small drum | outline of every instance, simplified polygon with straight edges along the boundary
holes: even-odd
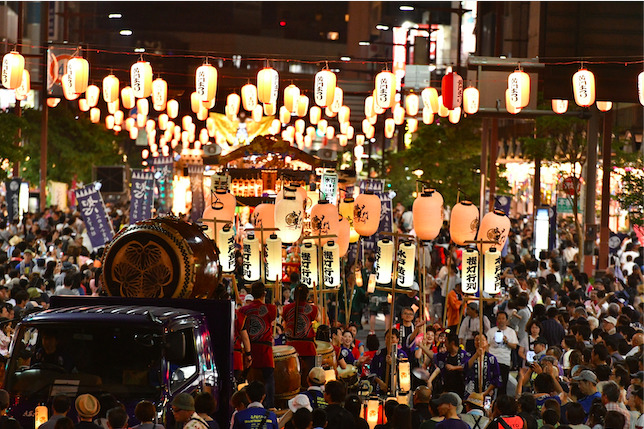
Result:
[[[288,408],[287,401],[297,395],[300,391],[300,365],[297,353],[294,347],[286,345],[273,346],[273,354],[275,366],[274,374],[275,384],[275,406],[278,408]]]
[[[152,298],[210,298],[221,277],[219,264],[219,253],[212,240],[208,239],[198,225],[182,221],[172,215],[138,222],[121,230],[106,247],[103,263],[102,279],[104,287],[109,295],[114,296]]]
[[[323,367],[327,366],[329,368],[337,368],[337,363],[335,353],[333,346],[330,342],[316,340],[316,366]]]
[[[358,369],[354,365],[348,364],[345,370],[340,367],[337,368],[338,378],[344,381],[347,387],[352,387],[358,384],[359,378],[358,373]]]

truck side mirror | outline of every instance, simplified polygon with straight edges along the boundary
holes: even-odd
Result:
[[[181,361],[185,358],[185,352],[186,348],[185,339],[183,332],[171,332],[166,336],[165,349],[165,354],[168,361],[176,362]]]

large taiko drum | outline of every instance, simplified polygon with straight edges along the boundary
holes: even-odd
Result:
[[[333,346],[330,342],[315,340],[317,353],[316,360],[316,366],[332,368],[337,368],[337,363],[335,353]]]
[[[210,298],[220,280],[221,274],[218,251],[212,240],[206,237],[198,225],[182,221],[172,215],[141,221],[122,229],[106,247],[103,262],[102,283],[108,294],[112,296],[158,298]]]
[[[275,405],[279,408],[287,408],[287,401],[297,395],[300,390],[300,365],[297,353],[294,347],[286,345],[273,346],[273,354],[275,366],[274,374],[275,384]]]

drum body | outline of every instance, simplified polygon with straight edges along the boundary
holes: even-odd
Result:
[[[316,362],[316,366],[327,367],[330,369],[337,367],[337,363],[335,353],[333,346],[330,342],[315,340],[317,352]],[[317,363],[319,361],[319,366]]]
[[[108,294],[112,296],[158,298],[210,298],[220,280],[221,273],[217,248],[211,240],[205,236],[200,227],[195,224],[184,222],[175,217],[169,216],[141,221],[122,229],[106,247],[103,262],[102,283]]]
[[[338,378],[344,381],[347,387],[352,387],[358,384],[359,378],[358,369],[353,365],[347,363],[346,370],[339,367],[337,369]]]
[[[286,345],[273,346],[273,354],[275,366],[274,374],[275,384],[275,405],[279,408],[288,408],[287,401],[297,395],[300,391],[300,365],[297,353],[294,347]]]

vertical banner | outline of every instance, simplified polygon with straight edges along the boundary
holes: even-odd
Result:
[[[167,212],[171,209],[173,200],[172,189],[173,168],[174,166],[173,158],[169,156],[161,156],[153,159],[152,164],[155,179],[158,190],[159,212]]]
[[[338,177],[337,173],[333,172],[324,172],[321,179],[320,190],[324,195],[326,200],[333,204],[337,206],[338,202]]]
[[[103,199],[100,193],[96,188],[94,184],[90,185],[75,191],[75,195],[78,203],[78,208],[85,223],[90,241],[93,248],[98,248],[103,246],[113,238],[114,234],[110,220],[107,215]]]
[[[197,222],[201,217],[205,209],[205,203],[203,181],[204,165],[189,165],[188,170],[190,181],[190,185],[192,196],[191,218],[193,222]]]
[[[66,209],[68,206],[68,186],[66,183],[51,181],[48,182],[47,203],[48,206],[53,205],[57,207],[62,210]]]
[[[381,200],[381,206],[380,223],[378,228],[378,232],[370,237],[363,237],[362,239],[365,251],[370,250],[375,251],[377,241],[380,232],[393,232],[393,220],[392,211],[393,207],[391,198],[389,198],[389,194],[385,190],[385,181],[378,179],[368,179],[360,181],[359,189],[361,193],[367,190],[373,191]]]
[[[154,173],[150,171],[136,170],[132,170],[131,185],[130,219],[130,224],[133,224],[139,221],[151,218],[154,196]]]
[[[19,178],[15,178],[5,182],[6,188],[6,200],[8,215],[8,221],[19,221],[22,214],[20,210],[20,191],[22,180]]]

